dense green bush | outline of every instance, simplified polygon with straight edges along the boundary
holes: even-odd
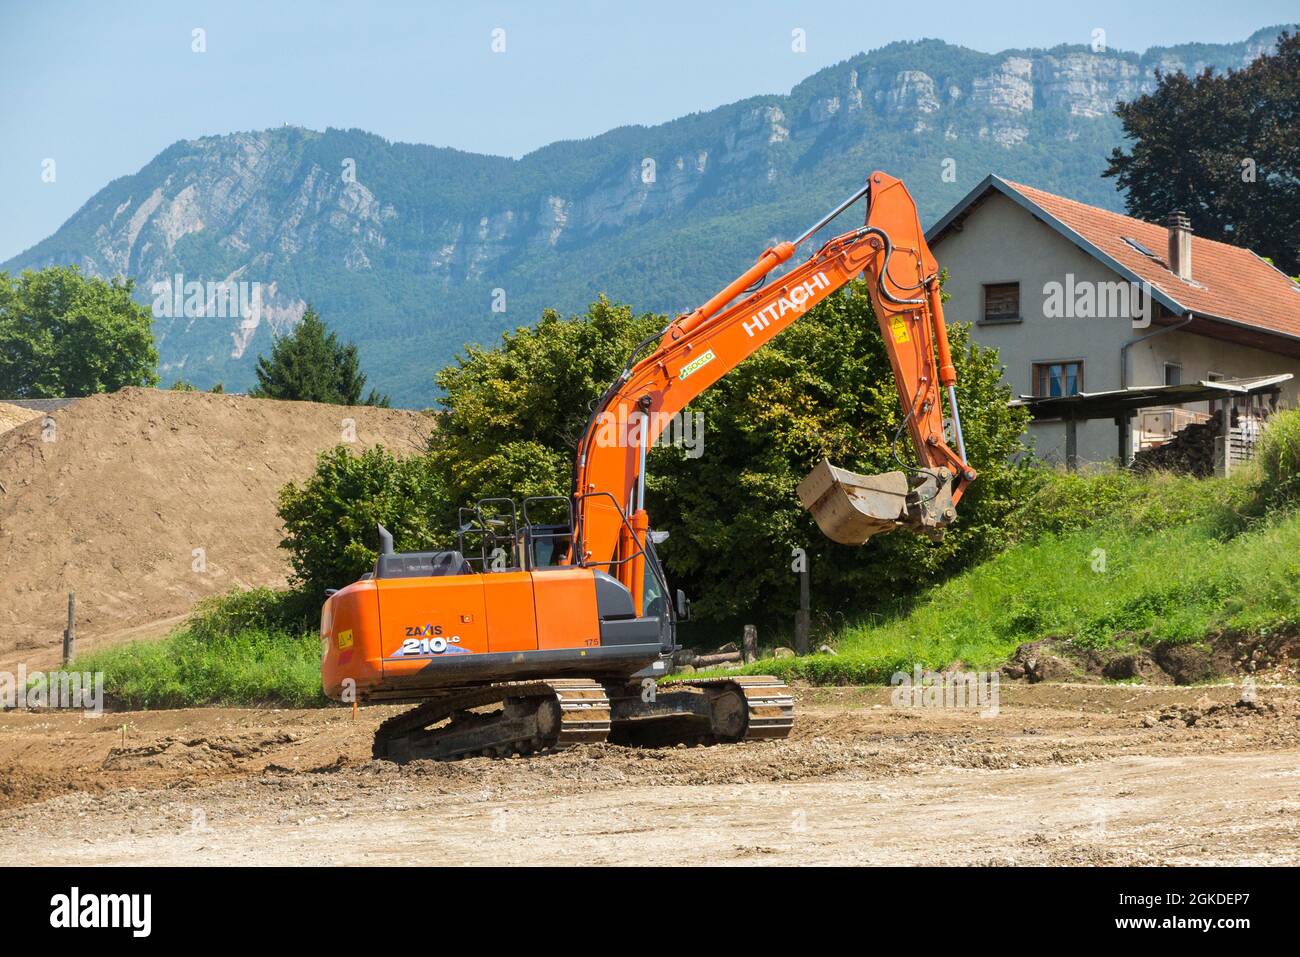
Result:
[[[427,456],[397,457],[379,445],[354,455],[345,444],[320,453],[314,473],[301,484],[291,483],[281,489],[278,512],[286,530],[281,546],[289,552],[294,584],[312,601],[320,602],[325,588],[343,587],[374,566],[378,549],[377,523],[389,528],[400,550],[414,550],[446,546],[452,539],[452,527],[447,521],[446,497],[442,480]]]
[[[313,597],[296,592],[264,588],[236,590],[198,602],[185,627],[197,640],[210,642],[235,637],[247,631],[296,633],[314,630],[318,619],[320,602]]]
[[[1262,492],[1266,500],[1275,504],[1290,502],[1300,499],[1300,410],[1289,410],[1278,414],[1270,421],[1262,436],[1257,455],[1262,483]]]
[[[1102,525],[1120,526],[1138,531],[1154,531],[1174,525],[1197,524],[1223,537],[1239,531],[1259,511],[1253,472],[1245,469],[1228,480],[1211,481],[1168,473],[1137,474],[1111,467],[1075,473],[1039,466],[1029,472],[1026,492],[1007,517],[1007,531],[1014,542],[1032,542],[1045,535],[1067,533]]]
[[[669,570],[698,597],[700,614],[720,620],[761,612],[765,620],[790,621],[799,595],[791,564],[795,548],[806,551],[817,605],[849,611],[881,607],[998,549],[1005,543],[1004,516],[1020,497],[1028,472],[1008,461],[1027,422],[1023,411],[1009,408],[996,352],[973,344],[964,325],[950,329],[968,457],[981,475],[958,507],[959,517],[939,544],[903,531],[880,536],[861,547],[838,546],[824,536],[796,498],[796,485],[822,457],[863,475],[884,472],[917,461],[906,433],[894,444],[903,416],[887,355],[865,288],[859,283],[824,302],[695,401],[705,426],[705,455],[695,461],[673,453],[654,463],[649,475],[652,519],[673,533],[663,552]]]
[[[636,344],[665,325],[666,318],[648,314],[634,315],[629,307],[610,303],[602,297],[582,316],[566,319],[549,309],[537,323],[505,334],[496,348],[469,347],[457,361],[441,370],[436,377],[446,411],[431,439],[431,458],[444,476],[452,506],[469,505],[486,496],[569,495],[578,438],[586,424],[593,405],[619,373]]]

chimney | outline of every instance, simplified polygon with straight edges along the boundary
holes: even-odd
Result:
[[[1180,209],[1169,214],[1167,219],[1168,235],[1168,262],[1170,270],[1181,279],[1192,280],[1192,233],[1189,219]]]

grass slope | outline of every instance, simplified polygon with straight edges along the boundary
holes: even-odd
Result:
[[[294,596],[264,588],[230,594],[202,602],[184,627],[161,641],[134,642],[78,658],[71,667],[77,671],[105,672],[105,695],[114,706],[139,709],[226,705],[276,704],[295,708],[327,704],[320,688],[320,637],[302,629],[300,606]]]
[[[1284,509],[1256,515],[1250,477],[1203,481],[1158,476],[1142,479],[1116,473],[1091,477],[1056,476],[1023,512],[1020,544],[930,590],[907,607],[845,628],[835,639],[837,655],[764,660],[746,670],[823,683],[886,683],[893,672],[917,665],[937,670],[957,660],[976,670],[996,669],[1021,643],[1049,636],[1067,638],[1084,647],[1144,647],[1161,641],[1194,642],[1224,630],[1258,634],[1300,627],[1300,515]]]

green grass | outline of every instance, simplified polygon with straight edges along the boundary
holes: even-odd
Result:
[[[1054,476],[1020,517],[1020,544],[926,592],[904,609],[844,628],[834,639],[837,655],[765,660],[745,670],[822,683],[878,683],[916,664],[938,670],[957,660],[978,671],[996,668],[1023,642],[1046,637],[1068,638],[1083,648],[1128,648],[1164,642],[1196,642],[1224,630],[1256,634],[1300,627],[1300,515],[1290,510],[1260,510],[1252,473],[1228,480],[1200,480],[1155,476],[1145,479],[1107,474],[1089,477]]]
[[[135,642],[77,658],[72,667],[82,671],[104,671],[106,695],[113,706],[141,709],[218,705],[273,705],[303,707],[327,704],[321,690],[319,636],[302,630],[294,596],[265,589],[234,593],[201,603],[183,628],[160,641]]]

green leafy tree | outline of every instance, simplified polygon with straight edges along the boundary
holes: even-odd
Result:
[[[274,340],[270,357],[259,356],[255,370],[258,384],[248,393],[254,397],[318,402],[345,405],[389,406],[390,400],[372,389],[363,402],[361,397],[367,377],[360,370],[357,346],[352,343],[341,343],[335,333],[329,330],[313,308],[308,306],[302,319],[290,334]]]
[[[636,343],[664,325],[664,318],[648,314],[635,316],[627,306],[612,304],[602,296],[584,316],[566,319],[548,309],[537,324],[504,334],[498,348],[469,347],[465,355],[439,372],[435,381],[445,395],[443,412],[430,440],[433,463],[446,475],[451,503],[468,506],[482,497],[569,494],[576,444],[595,402],[619,373]]]
[[[1185,210],[1197,235],[1248,248],[1270,258],[1291,275],[1300,270],[1300,94],[1300,34],[1283,34],[1274,53],[1259,57],[1247,67],[1218,75],[1210,68],[1193,78],[1181,73],[1161,75],[1154,92],[1115,107],[1132,147],[1113,150],[1105,176],[1114,177],[1126,194],[1128,212],[1143,219],[1160,222],[1173,210]]]
[[[320,596],[324,588],[343,586],[374,566],[378,545],[376,525],[381,523],[393,533],[398,549],[415,550],[444,546],[451,542],[450,529],[444,524],[445,498],[440,479],[423,456],[399,458],[378,445],[354,455],[345,444],[320,453],[314,473],[300,485],[292,482],[281,489],[277,511],[286,531],[280,546],[288,550],[295,586],[309,595]]]
[[[0,272],[0,396],[25,399],[85,395],[116,390],[128,386],[154,386],[158,381],[156,370],[158,361],[148,309],[132,300],[133,281],[83,276],[76,266],[55,266],[37,271],[24,271],[16,278]]]
[[[959,518],[939,544],[903,531],[877,537],[862,547],[843,547],[826,538],[797,500],[796,485],[821,458],[863,475],[885,472],[916,461],[908,435],[898,436],[903,415],[883,341],[863,282],[822,302],[765,348],[761,349],[692,404],[704,426],[704,454],[693,460],[677,449],[658,448],[647,472],[652,520],[672,534],[662,553],[669,571],[699,598],[695,609],[705,618],[725,621],[760,612],[788,623],[798,602],[795,558],[806,556],[817,607],[859,610],[883,606],[998,549],[1005,541],[1004,518],[1019,498],[1026,472],[1009,461],[1028,422],[1023,411],[1008,408],[1009,392],[1000,382],[1002,369],[995,352],[970,343],[967,325],[949,329],[968,457],[981,476],[959,504]]]

